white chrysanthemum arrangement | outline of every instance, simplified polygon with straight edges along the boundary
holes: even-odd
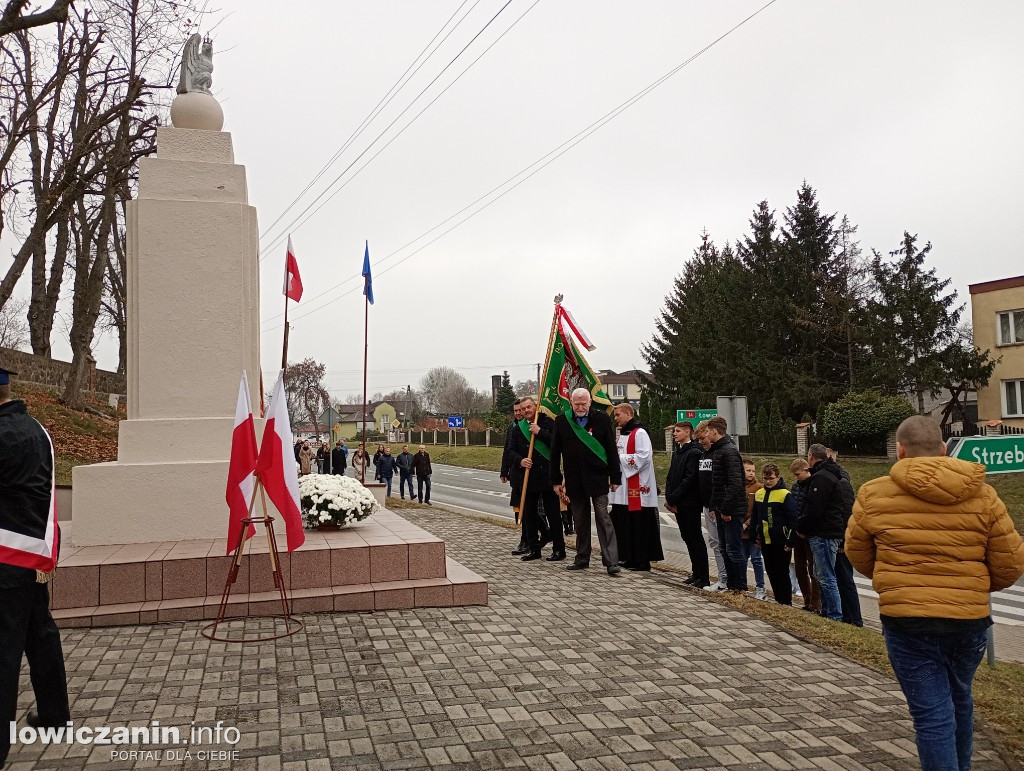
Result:
[[[299,478],[299,486],[305,526],[311,528],[327,524],[342,526],[365,519],[378,510],[379,505],[371,492],[354,478],[339,475],[317,474],[310,474]]]

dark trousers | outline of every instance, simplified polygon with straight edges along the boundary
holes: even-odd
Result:
[[[403,499],[405,495],[406,484],[408,486],[409,496],[410,499],[415,498],[412,479],[413,475],[412,471],[400,470],[400,494]]]
[[[726,523],[718,513],[716,520],[722,552],[726,563],[727,585],[729,589],[746,591],[748,587],[746,565],[742,549],[742,541],[743,519],[734,516]]]
[[[606,568],[616,566],[619,558],[616,537],[610,514],[607,495],[591,497],[584,495],[572,495],[570,502],[576,534],[577,549],[574,564],[588,567],[592,551],[591,526],[591,507],[593,503],[593,511],[601,553],[602,563]]]
[[[797,579],[803,599],[803,606],[816,612],[820,610],[820,598],[818,582],[814,576],[814,569],[813,556],[806,538],[798,538],[795,543],[793,551]]]
[[[44,725],[63,726],[70,718],[66,676],[59,631],[49,611],[49,598],[47,585],[34,583],[14,588],[0,589],[0,702],[2,706],[0,741],[0,767],[5,763],[10,749],[8,725],[17,719],[17,703],[20,671],[23,652],[28,661],[31,681],[36,698],[37,711]]]
[[[525,498],[525,505],[523,521],[523,527],[527,540],[527,547],[533,552],[540,552],[544,540],[551,539],[553,554],[565,554],[565,544],[562,530],[558,496],[550,488],[534,492],[527,491]]]
[[[430,474],[426,475],[417,475],[418,487],[418,499],[421,503],[430,501],[430,491],[431,487]],[[424,495],[424,484],[425,486],[425,498]]]
[[[842,608],[842,621],[859,627],[863,626],[858,593],[853,573],[853,568],[844,552],[840,551],[836,554],[835,572]]]
[[[791,552],[785,550],[783,543],[762,544],[761,551],[764,565],[775,600],[779,604],[792,605],[792,586],[789,571]]]
[[[702,534],[701,523],[704,514],[700,508],[694,511],[680,512],[675,514],[680,533],[688,552],[691,565],[691,573],[698,586],[705,586],[710,584],[709,564],[707,546]]]

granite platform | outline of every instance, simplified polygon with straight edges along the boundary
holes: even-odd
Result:
[[[307,531],[304,545],[290,554],[284,552],[285,535],[279,518],[275,528],[284,579],[293,613],[365,611],[488,604],[487,581],[446,556],[444,541],[385,508],[367,520],[337,531]],[[227,555],[226,538],[100,546],[74,546],[72,523],[62,525],[62,547],[58,566],[50,585],[52,614],[62,627],[100,627],[215,618],[232,558]],[[262,528],[249,542],[229,600],[229,617],[279,615],[281,606],[270,568],[269,552]]]

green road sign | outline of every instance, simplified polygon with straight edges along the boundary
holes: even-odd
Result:
[[[715,409],[681,409],[677,411],[677,422],[690,421],[695,425],[700,422],[717,416],[719,412]]]
[[[956,458],[983,464],[988,474],[1024,472],[1024,434],[1013,436],[989,437],[965,437],[955,447],[951,455]]]

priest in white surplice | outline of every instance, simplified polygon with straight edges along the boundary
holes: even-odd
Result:
[[[619,547],[620,564],[631,570],[650,570],[652,561],[664,560],[660,536],[661,524],[658,507],[658,495],[653,460],[653,448],[649,435],[636,418],[633,407],[627,402],[614,407],[613,418],[620,431],[617,446],[623,482],[616,491],[610,494],[609,501],[612,506],[612,518]]]

